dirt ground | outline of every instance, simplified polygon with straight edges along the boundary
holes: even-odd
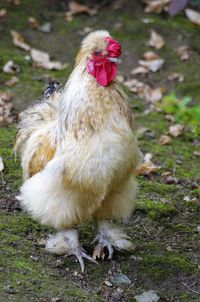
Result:
[[[42,239],[54,231],[38,223],[21,210],[17,200],[18,189],[22,182],[22,175],[19,160],[15,160],[12,149],[16,131],[15,123],[0,125],[0,154],[4,161],[3,182],[0,178],[0,301],[28,301],[53,302],[64,301],[68,302],[81,301],[116,301],[133,302],[135,296],[149,290],[154,290],[160,298],[160,302],[200,302],[200,255],[199,251],[200,199],[200,160],[194,153],[200,149],[200,140],[187,127],[179,138],[173,138],[170,145],[161,146],[158,142],[160,136],[167,133],[171,122],[167,120],[162,112],[154,111],[146,115],[144,111],[149,108],[149,104],[124,88],[128,94],[136,120],[137,128],[149,128],[143,135],[139,130],[139,142],[143,153],[152,153],[154,163],[162,167],[157,173],[138,177],[139,186],[138,203],[137,208],[130,220],[124,222],[124,228],[131,237],[136,249],[129,253],[115,253],[112,261],[101,262],[97,265],[86,262],[86,271],[82,274],[76,260],[72,257],[50,255],[45,252]],[[166,94],[174,91],[179,96],[192,96],[194,104],[200,100],[200,28],[189,22],[183,14],[170,19],[167,14],[153,15],[145,15],[143,4],[139,1],[111,1],[99,8],[97,16],[75,15],[73,22],[67,22],[62,14],[68,9],[65,1],[22,1],[18,7],[11,2],[2,0],[0,4],[0,8],[7,8],[8,15],[5,20],[0,19],[0,75],[1,91],[11,91],[16,114],[20,112],[41,95],[47,82],[52,78],[65,83],[73,67],[75,57],[86,27],[94,29],[108,28],[111,33],[123,46],[122,62],[119,69],[125,79],[133,78],[130,73],[144,52],[152,49],[147,45],[150,29],[155,29],[164,37],[166,44],[158,53],[166,61],[161,71],[135,77],[154,87],[163,86]],[[31,61],[25,59],[26,52],[14,46],[10,34],[10,29],[19,30],[32,47],[48,52],[53,59],[69,63],[69,67],[61,71],[50,71],[32,67]],[[89,221],[78,227],[82,244],[88,252],[92,252],[92,241],[95,235],[95,221]],[[20,65],[19,83],[9,88],[3,83],[11,77],[2,72],[2,68],[9,59]],[[52,30],[50,34],[30,29],[27,22],[28,16],[34,16],[42,23],[51,22]],[[190,60],[182,62],[173,49],[184,44],[188,45],[192,53]],[[176,71],[184,75],[184,82],[169,81],[167,76]],[[112,277],[123,274],[128,277],[131,284],[117,284]],[[152,21],[148,24],[144,22],[145,17]],[[88,0],[88,4],[94,3]]]

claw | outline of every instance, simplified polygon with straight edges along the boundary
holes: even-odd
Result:
[[[110,243],[106,240],[100,240],[98,244],[95,246],[92,257],[94,258],[92,259],[96,259],[95,260],[99,258],[100,259],[104,260],[106,258],[110,260],[112,259],[113,253],[113,247],[111,243]]]
[[[78,238],[78,234],[76,230],[72,229],[64,232],[60,232],[56,235],[52,236],[51,234],[46,242],[46,248],[49,252],[54,253],[60,255],[64,255],[68,256],[75,255],[79,262],[81,268],[81,272],[84,272],[85,265],[84,264],[83,258],[84,258],[94,263],[99,264],[93,258],[89,256],[85,250],[81,247]]]
[[[81,249],[79,249],[79,250],[74,253],[74,254],[77,258],[81,267],[81,272],[84,272],[85,265],[84,264],[83,258],[84,258],[96,264],[98,264],[98,262],[94,259],[88,255],[87,254],[85,251],[84,249],[84,251]]]

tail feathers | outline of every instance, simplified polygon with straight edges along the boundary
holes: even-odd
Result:
[[[106,222],[102,222],[99,231],[100,231],[100,235],[107,239],[117,250],[133,250],[135,247],[131,241],[131,238],[122,231],[121,229],[114,226],[110,223]]]

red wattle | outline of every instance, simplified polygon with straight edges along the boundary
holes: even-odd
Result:
[[[101,84],[100,85],[105,87],[109,85],[114,79],[117,73],[117,67],[116,63],[110,61],[106,58],[101,56],[102,57],[93,56],[93,58],[92,60],[88,60],[87,65],[87,70],[90,74],[96,78],[97,83]]]

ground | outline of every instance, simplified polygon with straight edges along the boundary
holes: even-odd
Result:
[[[193,301],[200,301],[200,276],[199,233],[198,228],[200,211],[198,178],[200,167],[199,158],[194,155],[194,150],[199,150],[198,141],[190,130],[185,130],[180,138],[172,138],[172,144],[164,146],[158,144],[159,137],[168,131],[169,123],[161,112],[153,112],[144,116],[144,110],[148,105],[127,91],[135,115],[137,128],[146,127],[150,130],[139,136],[139,142],[143,153],[152,152],[154,162],[162,167],[157,173],[138,177],[139,186],[138,203],[137,208],[131,219],[125,222],[125,228],[135,245],[135,251],[128,253],[115,253],[113,260],[101,262],[97,265],[86,262],[86,271],[82,275],[75,259],[46,254],[41,240],[53,231],[31,219],[27,214],[22,211],[16,199],[19,187],[22,182],[20,163],[14,157],[12,150],[15,138],[16,124],[0,126],[0,155],[4,159],[5,169],[3,173],[4,182],[0,182],[0,301],[113,301],[135,301],[134,296],[150,289],[154,289],[162,301],[184,302]],[[145,81],[154,86],[164,86],[167,93],[174,91],[180,96],[192,95],[194,102],[200,99],[199,77],[200,61],[200,42],[199,29],[187,20],[183,14],[170,19],[167,15],[147,15],[153,21],[149,24],[142,23],[142,19],[147,18],[143,11],[143,5],[138,1],[124,1],[119,10],[112,8],[121,1],[113,1],[111,5],[100,8],[97,16],[91,17],[83,15],[75,17],[71,24],[65,21],[63,15],[67,3],[61,1],[55,5],[54,1],[34,1],[25,0],[18,7],[7,1],[1,1],[0,7],[9,9],[6,21],[0,23],[1,40],[0,57],[1,66],[11,59],[20,65],[21,71],[18,76],[20,80],[16,85],[9,89],[2,86],[1,92],[11,90],[16,112],[20,112],[41,95],[47,79],[54,78],[64,83],[73,67],[75,57],[82,37],[79,32],[88,26],[94,29],[108,28],[114,37],[123,44],[123,57],[119,72],[127,78],[132,69],[137,66],[137,61],[143,52],[149,49],[147,42],[150,28],[157,30],[167,41],[166,46],[158,52],[166,60],[162,71],[148,76]],[[57,60],[70,63],[69,67],[62,71],[47,71],[32,67],[30,62],[24,59],[26,53],[13,45],[10,35],[11,28],[20,31],[33,47],[49,52]],[[95,225],[93,221],[89,221],[79,227],[81,241],[88,252],[92,251],[91,242],[95,234]],[[53,31],[50,35],[32,30],[27,27],[27,18],[32,15],[42,22],[50,21],[53,26]],[[173,49],[182,44],[188,44],[194,53],[187,62],[181,62]],[[186,79],[181,83],[171,83],[166,79],[171,72],[182,72]],[[124,273],[131,281],[131,285],[113,283],[112,276]],[[168,182],[164,172],[171,172],[177,181]],[[0,71],[0,84],[11,77]],[[105,284],[105,280],[112,282],[111,288]]]

